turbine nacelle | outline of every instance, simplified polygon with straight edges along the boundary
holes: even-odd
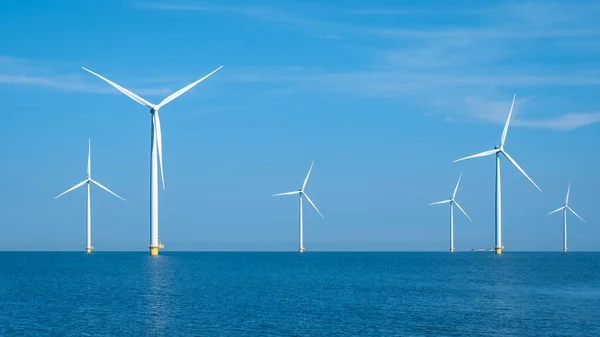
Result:
[[[84,67],[81,68],[106,82],[136,102],[149,108],[153,118],[154,129],[153,134],[156,140],[158,159],[160,167],[163,189],[165,189],[162,154],[162,139],[160,121],[158,114],[159,109],[183,94],[222,68],[222,65],[208,74],[196,81],[191,83],[168,96],[158,104],[153,104],[127,89],[96,73]]]
[[[307,174],[303,183],[302,188],[296,191],[280,193],[272,195],[273,196],[295,195],[299,195],[301,199],[303,195],[307,200],[322,218],[324,218],[324,217],[310,198],[304,191],[305,188],[314,164],[314,159],[311,164],[310,168]]]
[[[501,138],[500,146],[495,146],[494,149],[486,151],[469,156],[458,159],[453,161],[454,162],[475,158],[488,156],[500,153],[514,166],[537,188],[541,193],[542,191],[539,187],[525,172],[509,154],[505,151],[504,146],[514,106],[516,95],[516,93],[513,97],[513,99],[507,120],[504,127]]]
[[[445,204],[456,205],[459,210],[472,222],[472,220],[462,208],[455,199],[458,188],[462,177],[462,173],[461,173],[458,180],[454,190],[453,194],[449,199],[441,201],[428,204],[428,206],[434,205]]]
[[[86,179],[77,184],[55,197],[54,199],[58,199],[59,197],[79,188],[84,185],[94,184],[102,189],[115,196],[122,200],[126,200],[110,190],[100,183],[96,181],[91,178],[91,141],[89,141],[88,146],[88,165],[87,170]]]
[[[574,214],[577,217],[582,221],[585,223],[585,220],[580,216],[568,205],[570,192],[570,181],[568,187],[568,188],[566,196],[565,204],[557,209],[547,214],[548,215],[550,215],[559,211],[563,211],[561,210],[567,211],[567,210]]]

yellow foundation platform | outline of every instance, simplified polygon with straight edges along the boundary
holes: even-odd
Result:
[[[304,248],[300,248],[299,251],[301,253],[305,252],[304,251]]]
[[[495,249],[495,253],[498,255],[502,254],[502,251],[503,247],[496,247]]]
[[[92,252],[92,248],[86,248],[86,253],[91,253]]]
[[[450,248],[450,251],[451,253],[454,252],[454,248]]]
[[[150,249],[150,255],[153,256],[158,256],[159,248],[160,247],[149,247]]]
[[[563,251],[564,252],[566,253],[567,252],[567,248],[564,248]]]

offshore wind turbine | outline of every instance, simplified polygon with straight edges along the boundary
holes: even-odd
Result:
[[[91,142],[89,139],[88,144],[88,156],[87,175],[85,180],[79,183],[57,196],[54,198],[56,199],[84,185],[87,185],[87,197],[86,220],[86,252],[89,253],[95,248],[91,245],[91,209],[90,188],[90,184],[94,184],[115,196],[123,200],[126,200],[121,197],[110,190],[98,182],[91,178]]]
[[[322,218],[324,217],[309,197],[304,191],[311,172],[314,164],[314,160],[313,160],[307,175],[304,181],[302,186],[300,190],[290,192],[286,192],[272,195],[274,196],[295,195],[299,195],[299,251],[300,253],[304,252],[303,239],[303,210],[302,205],[303,197],[306,197],[307,200],[313,207]]]
[[[570,186],[570,181],[569,183],[565,201],[565,204],[561,207],[547,214],[549,215],[562,210],[563,212],[563,252],[567,252],[567,209],[571,212],[576,216],[582,221],[585,223],[585,220],[578,215],[573,209],[569,207],[568,202],[569,202]]]
[[[160,159],[160,167],[163,189],[165,189],[163,170],[162,149],[162,141],[161,128],[159,116],[159,109],[183,94],[222,68],[222,65],[210,73],[196,81],[178,90],[164,99],[158,104],[153,104],[139,96],[104,77],[84,67],[83,69],[103,80],[136,102],[149,108],[151,116],[151,144],[150,195],[150,242],[149,247],[150,251],[150,255],[154,256],[158,255],[158,249],[164,247],[162,243],[159,243],[158,230],[158,162]]]
[[[509,154],[505,151],[504,146],[510,121],[512,114],[516,97],[516,94],[514,94],[510,110],[503,131],[499,147],[495,145],[494,149],[486,151],[462,158],[453,161],[454,163],[460,161],[468,159],[487,156],[495,154],[496,158],[496,184],[495,207],[495,250],[496,254],[501,254],[503,249],[501,233],[502,226],[501,217],[501,186],[500,163],[500,153],[521,172],[540,192],[542,191]]]
[[[450,199],[432,203],[428,204],[428,206],[440,204],[444,204],[449,203],[450,205],[450,252],[454,252],[454,211],[453,206],[456,205],[461,212],[472,222],[471,218],[467,214],[455,199],[459,184],[461,180],[462,174],[461,172],[453,193]]]

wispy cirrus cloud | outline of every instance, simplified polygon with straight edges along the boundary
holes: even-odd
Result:
[[[289,27],[299,29],[312,36],[318,30],[323,38],[332,35],[347,38],[362,36],[393,39],[404,38],[449,38],[453,37],[502,38],[515,38],[522,39],[559,37],[600,36],[600,26],[582,24],[581,20],[583,16],[593,22],[600,12],[600,6],[590,2],[587,6],[573,5],[566,2],[555,3],[534,1],[526,2],[507,2],[473,8],[454,4],[440,7],[438,2],[433,6],[413,6],[377,8],[354,8],[350,6],[334,6],[322,4],[309,4],[280,2],[277,7],[236,5],[216,5],[199,2],[168,3],[164,2],[139,2],[136,7],[143,9],[165,11],[193,11],[209,13],[226,13],[239,15],[265,22],[285,24]],[[409,24],[382,24],[361,18],[370,15],[380,15],[406,17],[418,16],[421,24],[416,25],[412,20]],[[468,26],[455,23],[448,23],[446,19],[450,15],[456,19],[470,20],[476,23]],[[572,23],[578,23],[575,28]]]
[[[76,92],[83,92],[105,94],[119,94],[119,92],[108,86],[103,83],[94,84],[93,81],[84,79],[90,75],[85,73],[77,65],[59,62],[54,62],[43,60],[34,60],[9,56],[0,56],[0,85],[21,86],[29,86],[47,88],[61,91]],[[130,89],[141,95],[158,95],[163,96],[172,93],[174,90],[164,87],[156,87],[152,88],[135,86]]]
[[[213,80],[221,82],[272,83],[274,87],[257,89],[297,94],[307,92],[351,94],[355,97],[395,100],[421,107],[445,120],[474,120],[487,123],[503,124],[513,92],[517,92],[520,106],[515,116],[515,126],[561,130],[568,130],[600,122],[594,109],[568,104],[554,104],[573,101],[568,92],[572,90],[590,92],[600,84],[600,25],[596,19],[600,11],[600,6],[592,2],[571,3],[566,1],[541,2],[526,1],[522,2],[482,3],[469,7],[449,4],[442,8],[423,4],[411,7],[359,8],[348,6],[336,8],[329,5],[297,3],[279,3],[275,6],[214,4],[203,2],[144,2],[137,5],[138,9],[175,12],[193,12],[199,15],[239,15],[263,24],[273,24],[290,29],[290,33],[303,34],[318,38],[340,38],[339,43],[363,60],[345,68],[342,61],[333,68],[330,64],[310,68],[298,63],[289,67],[262,66],[248,67],[227,66],[233,71],[224,73]],[[117,93],[101,84],[94,85],[69,71],[67,76],[57,72],[40,75],[27,69],[27,64],[19,71],[4,73],[0,57],[0,83],[43,86],[63,90]],[[166,94],[173,91],[163,85],[174,79],[136,79],[135,83],[146,88],[134,90],[142,94]],[[536,104],[527,104],[521,97],[537,95]],[[556,96],[552,103],[542,104],[546,95]],[[382,16],[396,16],[402,20],[382,20]]]

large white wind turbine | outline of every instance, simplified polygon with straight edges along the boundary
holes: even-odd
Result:
[[[563,252],[567,252],[567,209],[571,212],[576,216],[582,221],[585,223],[585,220],[578,215],[573,209],[569,207],[568,202],[569,202],[570,186],[570,181],[569,183],[565,201],[565,204],[561,207],[547,214],[549,215],[562,210],[563,212]]]
[[[288,192],[276,194],[272,196],[295,195],[299,195],[299,251],[301,254],[304,250],[303,241],[303,212],[302,203],[303,195],[323,219],[324,217],[309,197],[304,191],[310,174],[312,170],[314,163],[314,159],[307,174],[307,175],[303,183],[302,188],[297,191]]]
[[[165,188],[163,171],[161,127],[158,113],[159,109],[183,94],[222,68],[222,65],[207,75],[175,92],[164,99],[158,104],[152,104],[129,90],[124,88],[102,76],[88,69],[81,67],[85,70],[103,80],[118,90],[138,103],[149,108],[152,120],[151,139],[151,174],[150,189],[151,193],[150,204],[150,216],[151,220],[150,243],[149,247],[151,255],[158,255],[158,249],[163,247],[162,243],[159,243],[158,230],[158,174],[157,170],[158,160],[160,160],[160,166],[163,189]]]
[[[458,180],[451,198],[450,199],[432,203],[428,204],[428,206],[440,204],[444,204],[449,203],[450,205],[450,252],[454,252],[454,221],[453,216],[454,214],[453,205],[456,205],[461,212],[472,222],[471,218],[467,214],[455,199],[458,188],[462,175],[461,173]]]
[[[80,187],[87,184],[87,197],[86,220],[86,252],[89,253],[95,248],[91,245],[91,209],[90,188],[90,184],[92,183],[119,198],[125,200],[121,197],[110,190],[98,182],[91,178],[91,142],[89,139],[88,144],[88,155],[87,176],[85,180],[79,183],[57,196],[54,198],[56,199],[63,195]]]
[[[504,146],[509,125],[512,114],[516,96],[516,94],[514,94],[510,110],[503,131],[501,138],[500,147],[496,147],[493,149],[456,160],[453,162],[456,162],[468,159],[487,156],[495,154],[496,158],[496,181],[495,216],[495,250],[496,254],[501,254],[504,247],[502,244],[501,231],[501,195],[500,160],[500,154],[504,155],[508,161],[514,165],[540,192],[542,191],[525,172],[509,154],[505,151]]]

